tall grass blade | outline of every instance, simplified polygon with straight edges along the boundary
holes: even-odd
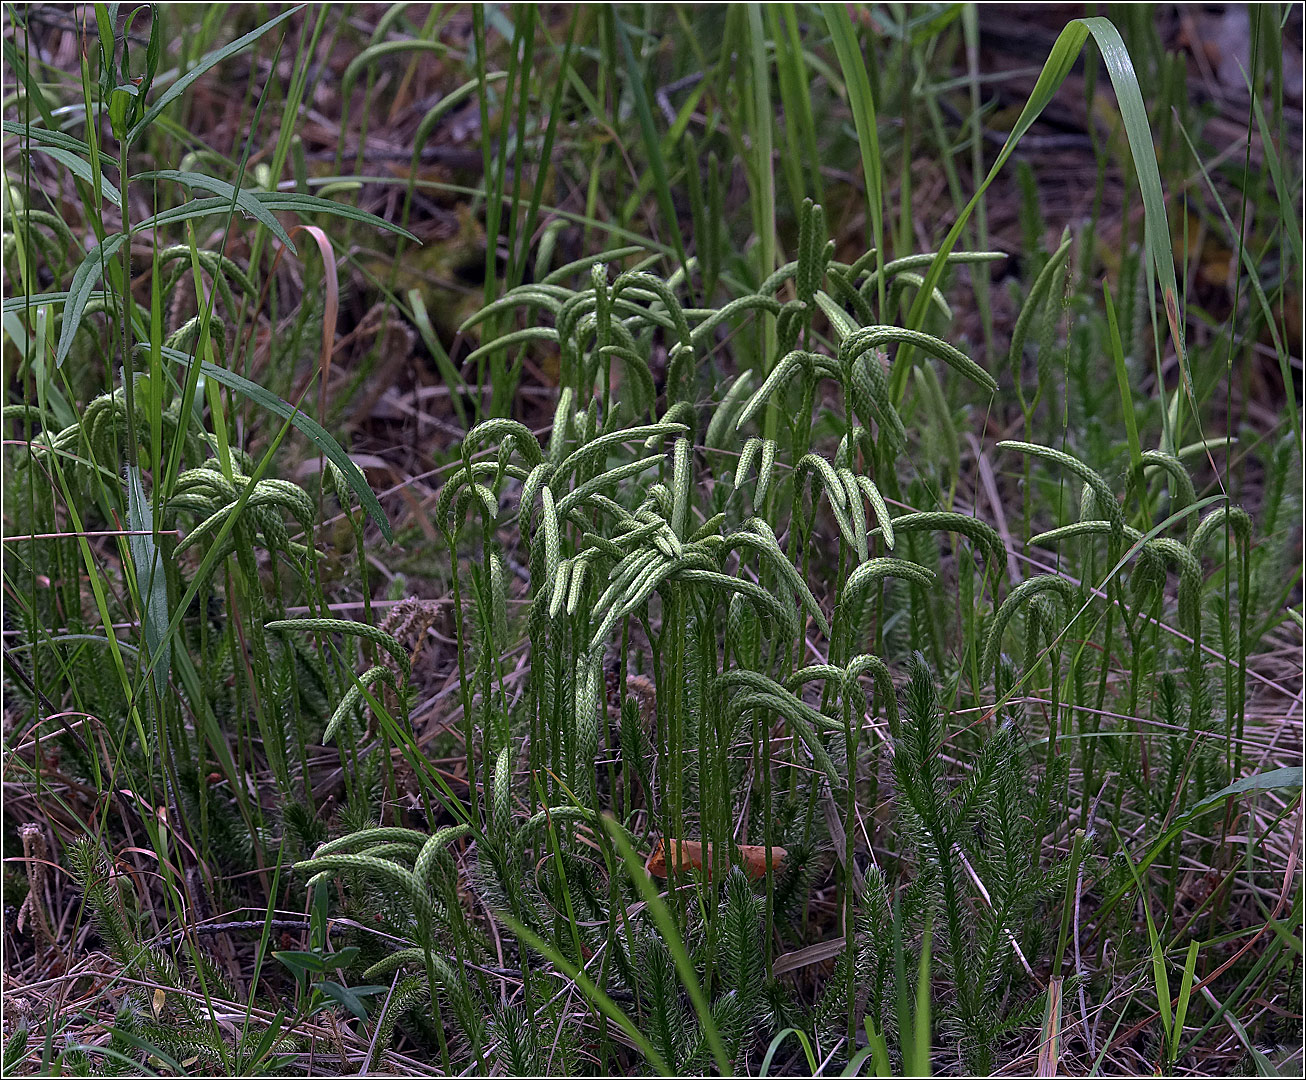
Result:
[[[634,851],[624,829],[606,818],[604,824],[672,955],[683,986],[689,995],[718,1069],[723,1076],[732,1075],[727,1055],[715,1022],[691,960],[670,913],[645,867]]]
[[[673,247],[680,267],[686,267],[688,263],[685,246],[672,196],[666,164],[656,131],[643,77],[630,41],[629,34],[618,7],[611,8],[612,21],[623,57],[627,82],[635,107],[643,143],[654,178],[654,189],[664,226],[670,233]]]
[[[1146,112],[1130,58],[1117,30],[1106,18],[1098,17],[1073,21],[1060,33],[1029,97],[986,178],[958,216],[938,250],[909,313],[907,324],[910,329],[922,330],[932,290],[939,285],[946,262],[973,211],[1019,143],[1070,72],[1086,39],[1092,34],[1107,65],[1117,97],[1144,202],[1148,255],[1161,284],[1171,333],[1180,360],[1185,392],[1196,409],[1185,347],[1175,271],[1161,183]],[[891,379],[892,402],[900,402],[906,385],[910,346],[900,350]]]
[[[871,241],[874,248],[880,318],[886,318],[884,267],[885,263],[883,158],[880,147],[876,107],[862,54],[846,5],[835,3],[822,3],[821,8],[836,50],[857,132],[868,202],[868,212],[871,224]],[[919,303],[930,294],[937,283],[937,275],[921,288]],[[920,328],[920,322],[912,322],[912,328]]]
[[[660,1076],[672,1075],[665,1060],[618,1005],[594,983],[585,970],[570,962],[556,949],[507,912],[497,916],[520,938],[533,949],[545,957],[573,981],[591,1004],[610,1020],[617,1024]]]

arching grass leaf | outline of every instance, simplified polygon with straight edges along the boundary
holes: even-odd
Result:
[[[233,372],[201,360],[201,371],[203,375],[246,396],[252,401],[288,421],[310,439],[326,457],[342,471],[363,507],[379,528],[387,541],[393,541],[393,534],[387,516],[362,473],[335,439],[318,423],[271,392]],[[188,365],[193,362],[191,357],[177,350],[164,347],[161,353],[175,363]]]
[[[91,295],[93,287],[108,260],[115,254],[126,238],[121,232],[111,235],[89,252],[75,273],[68,294],[60,336],[56,351],[56,366],[60,366],[67,356],[81,321],[82,314]]]

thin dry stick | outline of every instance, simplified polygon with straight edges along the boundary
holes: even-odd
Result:
[[[402,970],[396,970],[392,983],[378,1016],[378,1020],[364,1060],[358,1075],[363,1076],[367,1075],[376,1054],[378,1040],[383,1026],[381,1019],[385,1017],[395,990],[401,978]]]
[[[953,847],[968,875],[977,887],[984,902],[992,911],[993,905],[988,892],[981,879],[971,865],[960,845],[955,843]],[[1004,926],[1002,931],[1007,937],[1017,958],[1027,974],[1042,989],[1043,985],[1034,972],[1019,945],[1016,938],[1011,930]]]
[[[143,535],[152,536],[157,535],[178,537],[182,536],[179,530],[160,530],[156,532],[151,530],[100,530],[98,531],[76,531],[6,536],[0,537],[0,542],[8,543],[13,542],[36,540],[75,538],[91,538],[115,536],[134,536]]]

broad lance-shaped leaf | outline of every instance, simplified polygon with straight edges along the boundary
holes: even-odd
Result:
[[[53,292],[28,295],[20,294],[6,298],[0,308],[5,313],[17,312],[36,308],[45,305],[61,305],[66,303],[70,294],[66,292]],[[103,291],[93,292],[88,299],[108,297],[108,293]]]
[[[383,985],[368,985],[348,987],[329,980],[323,980],[315,984],[324,994],[348,1009],[359,1020],[366,1021],[369,1017],[367,1008],[360,996],[374,996],[385,992],[390,988]]]
[[[200,59],[196,66],[169,86],[126,135],[126,144],[131,145],[171,102],[177,99],[198,79],[211,68],[243,49],[301,10],[304,5],[296,5],[232,42],[208,53]]]
[[[279,241],[288,247],[292,254],[297,253],[294,244],[271,210],[256,198],[256,192],[246,189],[237,189],[230,183],[199,173],[175,170],[155,170],[137,174],[132,177],[132,181],[170,180],[187,188],[210,192],[224,200],[229,205],[234,200],[238,208],[268,228]]]
[[[263,211],[286,211],[300,213],[322,213],[353,220],[396,233],[420,244],[418,238],[404,229],[370,213],[327,199],[295,193],[258,191],[241,189],[242,197],[246,196],[260,208],[260,212],[255,212],[238,200],[236,206],[263,222]],[[209,215],[228,215],[233,208],[231,196],[191,200],[179,206],[162,211],[138,223],[134,230],[142,231]]]
[[[144,638],[150,658],[162,654],[162,659],[152,666],[157,692],[162,696],[166,690],[171,659],[170,642],[166,634],[169,618],[166,580],[161,555],[154,540],[152,509],[144,491],[139,466],[128,466],[126,481],[127,487],[129,529],[134,533],[129,538],[133,564],[142,605],[142,624]]]
[[[65,306],[65,311],[55,358],[57,368],[66,359],[94,285],[103,271],[104,264],[115,254],[126,238],[122,232],[111,235],[89,252],[74,274]]]
[[[1207,811],[1228,797],[1250,791],[1279,790],[1284,789],[1300,791],[1303,785],[1303,766],[1289,766],[1274,769],[1242,778],[1203,799],[1195,805],[1185,818],[1189,819]]]
[[[422,244],[418,237],[402,227],[375,215],[346,204],[335,202],[329,199],[296,192],[278,191],[250,191],[251,196],[270,210],[304,213],[322,213],[355,221],[398,234],[415,243]]]
[[[288,421],[310,439],[327,458],[340,469],[363,507],[379,528],[388,542],[393,540],[392,530],[384,511],[360,470],[336,440],[315,421],[271,392],[233,372],[201,360],[201,372],[205,376],[244,395],[257,404]],[[177,350],[165,347],[161,351],[166,358],[178,364],[188,365],[193,362],[190,356]]]
[[[94,175],[90,164],[77,154],[68,150],[50,145],[38,145],[31,148],[49,156],[62,164],[77,177],[89,185],[94,186]],[[120,192],[102,176],[100,180],[100,189],[105,198],[115,206],[121,208],[122,202]],[[6,124],[6,130],[11,126],[19,126]]]
[[[1163,836],[1153,844],[1137,865],[1138,873],[1144,872],[1191,823],[1196,818],[1220,806],[1225,799],[1248,792],[1276,790],[1286,790],[1300,797],[1303,783],[1303,766],[1282,767],[1244,777],[1205,797],[1177,819]],[[1129,887],[1128,883],[1120,885],[1103,906],[1108,907],[1116,903]]]
[[[171,225],[206,216],[229,214],[233,208],[231,198],[210,197],[201,199],[191,199],[178,206],[168,208],[144,219],[136,224],[134,228],[136,232],[150,231],[166,225]]]

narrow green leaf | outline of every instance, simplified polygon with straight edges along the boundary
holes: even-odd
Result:
[[[121,1040],[147,1056],[147,1060],[154,1061],[169,1068],[174,1076],[187,1075],[187,1070],[162,1049],[153,1043],[141,1038],[133,1032],[120,1027],[110,1026],[108,1030],[116,1040]],[[147,1076],[161,1075],[111,1047],[96,1046],[85,1048],[112,1059],[120,1066],[125,1066],[132,1072],[140,1071]],[[75,1043],[63,1049],[61,1056],[78,1047]]]
[[[1185,129],[1180,126],[1180,132],[1186,142],[1211,193],[1216,207],[1230,234],[1230,240],[1239,254],[1250,285],[1260,308],[1274,347],[1285,387],[1293,385],[1289,358],[1268,299],[1263,288],[1255,261],[1231,219],[1220,193]],[[1294,435],[1300,445],[1302,434],[1299,406],[1295,394],[1286,394],[1285,400]]]
[[[1130,386],[1117,319],[1108,283],[1104,278],[1103,291],[1108,321],[1110,342],[1118,388],[1120,393],[1132,468],[1136,470],[1142,465],[1141,446],[1137,430],[1132,392]]]
[[[1244,71],[1244,78],[1250,92],[1255,117],[1267,166],[1274,188],[1284,234],[1289,238],[1299,273],[1306,265],[1306,246],[1296,207],[1296,200],[1284,177],[1281,158],[1272,138],[1259,96],[1255,95]]]
[[[49,305],[53,306],[65,304],[70,295],[67,291],[26,295],[19,294],[5,299],[0,310],[7,314],[36,308],[43,305]],[[97,292],[93,291],[87,299],[104,298],[110,294],[102,291]]]
[[[202,374],[246,396],[256,404],[287,420],[313,442],[320,451],[340,469],[365,510],[381,531],[387,541],[393,541],[393,534],[387,516],[363,475],[349,456],[330,434],[315,421],[271,392],[233,372],[205,361],[200,361]],[[188,366],[193,362],[191,357],[177,350],[164,347],[161,351],[166,358],[176,363]]]
[[[137,174],[132,177],[132,181],[169,180],[187,188],[210,192],[224,200],[228,205],[234,200],[238,208],[264,225],[294,254],[296,250],[289,236],[269,208],[257,199],[255,191],[246,189],[237,190],[232,184],[206,175],[189,171],[171,170],[154,170]]]
[[[769,1044],[758,1073],[759,1077],[767,1077],[774,1056],[780,1047],[791,1034],[798,1039],[803,1050],[810,1070],[814,1076],[818,1068],[818,1063],[809,1038],[802,1030],[792,1027],[787,1027],[775,1035]]]
[[[465,431],[468,427],[468,420],[461,393],[466,387],[465,381],[454,365],[439,339],[431,322],[420,289],[411,289],[407,295],[413,314],[413,321],[433,358],[450,393],[450,402]]]
[[[627,80],[634,102],[643,140],[655,181],[655,190],[664,224],[670,231],[679,266],[684,267],[688,262],[668,179],[667,171],[642,76],[629,40],[629,35],[617,7],[611,9],[613,22],[625,62]]]
[[[863,58],[846,5],[826,1],[821,7],[837,53],[856,127],[865,180],[877,272],[879,311],[881,319],[885,318],[885,297],[882,157],[879,144],[877,112]],[[921,306],[937,284],[937,279],[928,281],[916,303]],[[911,326],[919,328],[921,321],[912,321]]]
[[[142,609],[142,629],[149,656],[163,654],[159,664],[153,667],[156,689],[161,697],[166,692],[170,667],[170,644],[165,638],[169,617],[166,578],[160,553],[153,535],[153,515],[150,503],[145,494],[139,465],[129,465],[126,478],[129,528],[135,535],[128,537]]]
[[[1251,791],[1288,789],[1300,791],[1303,784],[1303,766],[1289,766],[1270,770],[1239,779],[1205,798],[1194,805],[1187,815],[1189,819],[1207,811],[1220,804],[1225,798]]]
[[[192,199],[178,206],[161,211],[139,222],[134,228],[135,233],[155,230],[162,226],[179,224],[191,220],[212,215],[230,215],[235,208],[230,197],[212,197],[200,199]]]
[[[22,83],[28,99],[35,104],[47,129],[57,129],[58,124],[50,105],[46,99],[38,81],[32,75],[10,37],[5,35],[1,46],[5,64],[11,71],[15,72]],[[89,154],[89,146],[85,150]]]
[[[114,233],[88,253],[74,274],[65,306],[59,341],[56,350],[56,367],[61,366],[68,353],[81,322],[82,314],[89,299],[94,285],[101,275],[109,259],[115,254],[126,238],[124,233]]]
[[[5,133],[38,145],[38,148],[58,148],[83,157],[88,157],[91,152],[89,145],[85,142],[63,132],[6,120],[0,126]]]
[[[1116,836],[1117,848],[1123,854],[1133,882],[1143,906],[1148,938],[1154,988],[1157,998],[1159,1014],[1166,1041],[1170,1042],[1173,1020],[1171,999],[1163,947],[1151,913],[1150,899],[1139,872],[1113,822],[1111,826]]]
[[[932,1075],[931,1051],[931,989],[930,978],[931,956],[931,926],[927,923],[923,933],[918,973],[916,1000],[912,1021],[913,1037],[909,1055],[907,1046],[904,1042],[904,1064],[909,1074],[922,1077]]]
[[[130,146],[171,102],[180,97],[190,86],[210,69],[254,42],[301,10],[302,4],[287,9],[277,16],[234,41],[208,53],[202,57],[195,67],[172,83],[146,111],[139,121],[127,132],[126,141]]]
[[[322,957],[316,952],[292,950],[273,951],[274,957],[298,976],[310,974],[321,974],[327,969]]]
[[[321,213],[367,224],[373,227],[398,234],[420,245],[419,238],[401,226],[347,204],[338,203],[326,198],[287,191],[257,191],[251,193],[253,198],[270,210],[300,213]]]
[[[323,980],[316,985],[325,995],[346,1008],[359,1020],[366,1021],[369,1017],[367,1006],[362,1000],[362,996],[372,996],[386,991],[390,987],[377,985],[347,987],[330,980]]]
[[[1093,36],[1106,63],[1118,101],[1143,198],[1148,253],[1161,284],[1184,383],[1184,389],[1191,397],[1191,382],[1178,307],[1178,291],[1160,177],[1142,95],[1127,51],[1114,26],[1103,17],[1071,21],[1058,37],[1026,103],[987,176],[957,218],[936,254],[909,314],[907,326],[917,330],[923,326],[930,296],[942,277],[948,254],[953,250],[972,212],[1027,132],[1069,74],[1088,35]],[[900,402],[906,386],[909,347],[899,352],[891,379],[891,401]]]
[[[1190,942],[1176,1005],[1175,1019],[1169,1047],[1169,1060],[1171,1064],[1176,1060],[1179,1044],[1181,1040],[1191,995],[1197,957],[1201,942],[1194,940]]]
[[[604,823],[627,867],[629,873],[657,926],[673,957],[682,984],[685,988],[698,1015],[704,1036],[722,1075],[732,1075],[730,1064],[710,1009],[685,946],[675,926],[671,914],[646,870],[636,855],[623,828],[610,819],[604,817]]]
[[[884,1032],[875,1028],[870,1017],[866,1016],[862,1022],[867,1036],[868,1046],[872,1058],[874,1074],[878,1077],[889,1077],[893,1075],[886,1036]]]
[[[69,150],[65,150],[59,146],[33,146],[34,149],[61,164],[79,180],[84,180],[94,188],[95,174],[88,161]],[[118,189],[101,176],[99,187],[105,198],[120,209],[123,204],[123,196],[119,195]]]
[[[1286,1075],[1277,1070],[1264,1052],[1258,1048],[1240,1020],[1235,1016],[1232,1010],[1225,1010],[1225,1019],[1247,1051],[1253,1063],[1257,1076],[1266,1077],[1278,1077]],[[1213,1005],[1218,1003],[1208,988],[1203,987],[1202,992]]]
[[[520,939],[551,962],[576,983],[582,994],[610,1020],[617,1024],[659,1075],[668,1076],[672,1074],[666,1062],[630,1019],[608,995],[592,981],[585,971],[569,961],[557,950],[512,916],[501,912],[498,916]]]

